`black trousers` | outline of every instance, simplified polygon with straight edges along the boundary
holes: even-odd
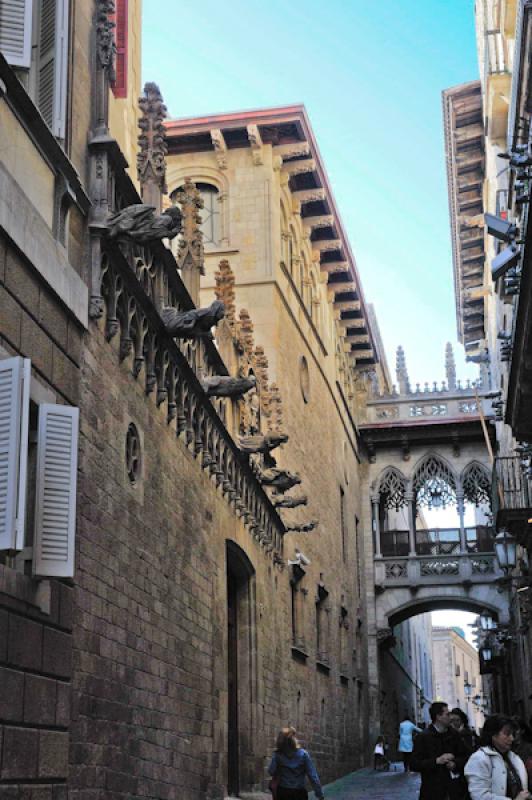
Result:
[[[276,797],[277,800],[307,800],[308,796],[308,791],[304,788],[288,788],[279,786],[277,790]]]

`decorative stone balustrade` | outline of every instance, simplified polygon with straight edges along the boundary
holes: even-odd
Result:
[[[403,558],[393,557],[375,559],[375,583],[377,588],[382,591],[388,588],[394,588],[404,586],[409,587],[438,584],[447,585],[467,582],[485,584],[487,580],[493,581],[504,576],[498,565],[494,553],[458,553],[447,556],[412,556]]]
[[[435,389],[404,394],[397,393],[372,397],[368,399],[367,416],[367,422],[387,422],[412,421],[429,418],[436,419],[444,418],[455,419],[474,417],[479,417],[478,403],[482,403],[482,409],[485,416],[493,415],[491,400],[488,400],[479,389],[478,400],[474,389],[468,387],[463,389],[458,388],[451,391],[447,390]]]
[[[145,394],[153,396],[157,407],[166,409],[166,423],[174,425],[176,433],[208,472],[252,534],[273,557],[280,552],[285,528],[254,473],[248,457],[243,455],[233,440],[224,423],[226,405],[230,400],[209,400],[200,383],[200,378],[212,375],[227,375],[228,371],[211,338],[176,341],[167,333],[159,314],[161,308],[168,306],[184,311],[195,307],[180,277],[173,254],[159,242],[142,245],[127,242],[118,244],[106,239],[104,227],[99,234],[101,262],[97,280],[93,280],[93,317],[103,317],[105,336],[109,341],[119,336],[119,360],[130,364],[132,380],[143,380]],[[119,165],[111,173],[111,193],[114,211],[140,201],[136,191]]]

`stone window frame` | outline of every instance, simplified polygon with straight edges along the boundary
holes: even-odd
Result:
[[[195,185],[206,184],[214,187],[218,192],[218,201],[220,205],[220,242],[218,246],[206,244],[205,249],[207,255],[226,252],[233,249],[230,230],[230,188],[227,176],[219,170],[203,165],[183,167],[176,167],[170,164],[167,170],[167,183],[169,187],[168,196],[169,198],[184,185],[186,178],[190,179]]]

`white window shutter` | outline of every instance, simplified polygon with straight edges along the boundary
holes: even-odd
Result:
[[[31,42],[32,10],[32,0],[0,0],[0,50],[11,66],[30,68],[31,62]]]
[[[69,20],[68,16],[69,0],[56,0],[56,26],[54,66],[55,70],[54,81],[54,95],[52,129],[53,134],[60,139],[64,139],[66,135],[66,121],[68,78],[68,62]]]
[[[68,57],[68,0],[42,0],[39,24],[37,79],[37,104],[42,115],[55,136],[59,138],[65,138],[66,97],[67,91]]]
[[[24,549],[24,533],[28,442],[29,396],[31,365],[29,360],[16,357],[0,361],[0,550],[14,551]]]
[[[61,405],[44,404],[39,406],[35,524],[33,552],[33,571],[36,576],[47,577],[73,577],[75,536],[79,409]]]

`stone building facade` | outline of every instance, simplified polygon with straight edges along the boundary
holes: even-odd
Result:
[[[54,82],[51,100],[45,97],[43,24],[29,0],[19,51],[10,52],[0,30],[0,122],[4,130],[0,168],[0,370],[19,376],[2,412],[9,419],[7,476],[0,561],[0,795],[23,798],[217,797],[265,787],[264,764],[279,725],[294,722],[313,751],[325,782],[364,763],[370,718],[376,717],[377,691],[368,669],[368,636],[372,623],[367,582],[374,583],[361,495],[362,468],[355,421],[366,396],[367,369],[378,369],[378,341],[306,115],[300,107],[278,122],[251,120],[245,146],[225,147],[220,120],[204,171],[189,150],[180,163],[173,152],[165,176],[164,107],[156,86],[148,85],[142,99],[141,148],[137,146],[140,2],[86,1],[54,5]],[[165,181],[185,220],[175,255],[157,237],[140,240],[110,231],[109,216],[142,202],[164,206]],[[227,308],[214,342],[207,336],[176,339],[162,310],[194,319],[194,306],[209,304],[217,293]],[[203,184],[214,185],[227,209],[222,246],[215,249],[196,235]],[[67,448],[64,430],[52,439],[50,413],[71,421]],[[26,535],[12,510],[26,496]],[[254,386],[250,393],[238,392],[242,377]],[[65,484],[57,495],[57,461]],[[18,468],[28,454],[26,480]],[[202,205],[214,217],[221,206]]]
[[[448,703],[450,708],[460,707],[467,715],[470,727],[478,732],[482,729],[484,721],[483,705],[481,699],[483,686],[479,668],[479,661],[478,652],[465,638],[464,631],[459,628],[434,627],[433,632],[433,641],[435,700],[440,700]]]
[[[499,587],[510,609],[509,624],[489,627],[480,634],[480,652],[490,656],[482,665],[492,709],[511,711],[529,719],[532,709],[530,617],[531,613],[530,524],[532,513],[530,459],[532,434],[529,385],[530,315],[530,270],[528,248],[529,169],[530,153],[529,52],[531,9],[527,0],[482,1],[474,7],[480,82],[453,88],[444,93],[447,157],[452,231],[463,230],[463,239],[472,238],[477,244],[471,266],[475,279],[472,293],[462,279],[465,252],[454,251],[455,283],[457,287],[458,330],[472,328],[472,308],[459,299],[467,293],[476,306],[476,332],[470,350],[472,358],[478,362],[493,394],[495,444],[492,461],[494,521],[498,532],[509,534],[517,550],[513,568],[509,569]],[[460,156],[467,161],[467,138],[483,168],[475,183],[475,206],[463,207],[459,182],[451,177],[460,171]],[[473,95],[481,103],[482,127],[477,119],[458,130],[460,113],[454,115],[451,106],[467,96],[470,105]],[[493,235],[493,217],[504,227],[498,236]]]

